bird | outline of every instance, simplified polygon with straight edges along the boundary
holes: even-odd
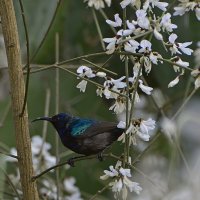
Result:
[[[78,158],[93,155],[97,155],[98,159],[102,161],[103,160],[102,153],[108,147],[121,136],[124,131],[124,129],[117,127],[117,123],[113,122],[101,121],[73,116],[67,113],[60,113],[50,117],[39,117],[31,122],[35,122],[41,120],[45,120],[51,123],[56,130],[60,138],[63,145],[74,152],[82,155],[83,156],[74,157],[69,159],[67,163],[74,167],[74,161]]]

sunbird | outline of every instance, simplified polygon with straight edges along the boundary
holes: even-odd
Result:
[[[60,113],[51,117],[41,117],[36,119],[31,122],[33,122],[41,120],[45,120],[49,122],[53,125],[57,132],[60,138],[63,145],[73,151],[79,154],[86,156],[93,155],[97,154],[99,159],[102,160],[102,152],[121,136],[125,129],[118,128],[116,123],[113,122],[99,121],[93,119],[89,119],[77,117],[71,115],[66,113]],[[79,157],[75,157],[68,160],[70,165],[74,167],[74,162],[76,158],[84,157],[79,155]]]

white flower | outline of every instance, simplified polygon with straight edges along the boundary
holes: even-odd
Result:
[[[166,11],[166,7],[168,6],[168,3],[164,2],[159,2],[159,0],[146,0],[143,6],[143,8],[144,10],[151,9],[152,6],[152,8],[157,7],[162,10],[165,11]]]
[[[68,177],[70,178],[66,178],[63,183],[64,187],[65,190],[70,193],[74,193],[79,191],[79,190],[75,185],[76,181],[74,177]]]
[[[195,9],[195,13],[198,20],[200,21],[200,7],[198,7]]]
[[[117,126],[117,128],[124,129],[126,128],[126,123],[122,121],[120,121]]]
[[[97,96],[98,96],[102,97],[103,93],[103,89],[98,87],[96,91]]]
[[[125,185],[129,188],[130,192],[134,192],[133,191],[137,194],[140,194],[141,190],[142,192],[142,187],[139,186],[139,183],[136,182],[132,182],[129,178],[128,180],[127,176],[124,176],[124,177],[123,181]]]
[[[179,76],[178,76],[168,84],[168,88],[173,87],[178,84],[179,80]]]
[[[104,72],[98,72],[97,71],[96,76],[103,78],[106,77],[106,73]]]
[[[117,99],[118,95],[117,94],[110,91],[109,89],[111,89],[118,92],[120,91],[117,89],[122,89],[126,87],[126,83],[121,81],[125,79],[125,76],[124,76],[120,78],[115,80],[116,79],[109,78],[111,79],[107,79],[104,83],[104,86],[105,88],[103,92],[106,98],[108,99],[112,98]]]
[[[85,76],[89,78],[91,78],[95,77],[95,75],[92,70],[92,69],[86,66],[81,66],[77,69],[77,74],[78,72],[79,76],[84,77]]]
[[[136,13],[137,18],[137,22],[140,27],[145,29],[149,29],[150,25],[149,19],[146,17],[147,14],[145,10],[137,10]]]
[[[151,42],[150,42],[147,40],[142,40],[140,43],[141,50],[140,48],[139,52],[142,53],[147,53],[151,51],[151,46],[152,46]]]
[[[101,8],[105,8],[104,1],[102,0],[85,0],[85,2],[88,2],[88,6],[91,7],[95,7],[95,9],[99,10]],[[106,3],[109,8],[111,4],[111,0],[105,0],[105,4]]]
[[[176,6],[178,7],[174,7],[175,12],[172,14],[175,16],[180,15],[181,17],[184,13],[185,15],[186,9],[187,8],[180,6]]]
[[[196,79],[194,85],[195,83],[195,89],[198,89],[200,86],[200,74]]]
[[[104,170],[104,175],[100,177],[103,180],[107,180],[110,176],[112,179],[115,178],[114,181],[110,182],[109,185],[110,186],[112,187],[112,190],[115,194],[115,198],[119,196],[120,192],[122,193],[122,199],[125,200],[127,197],[128,192],[127,189],[128,188],[130,192],[136,192],[138,195],[142,189],[137,182],[133,182],[128,178],[131,178],[132,177],[130,169],[124,168],[121,166],[122,164],[121,160],[120,162],[118,161],[115,167],[115,168],[112,166],[108,167],[111,169],[109,170]],[[131,162],[131,159],[129,159],[129,162]]]
[[[115,102],[109,109],[110,110],[114,110],[115,113],[118,114],[122,113],[126,108],[126,101],[122,98],[120,98],[118,97]]]
[[[108,54],[112,54],[115,50],[116,44],[118,44],[119,40],[118,41],[117,37],[112,37],[114,38],[104,38],[103,40],[105,43],[109,43],[108,44],[106,48],[107,49],[106,53]]]
[[[140,44],[136,41],[134,40],[129,40],[129,42],[126,42],[124,45],[124,50],[128,52],[135,53],[136,53],[136,51],[139,47]]]
[[[181,54],[181,52],[177,49],[179,49],[184,53],[188,55],[192,55],[190,54],[194,51],[193,50],[189,48],[185,48],[188,46],[192,44],[192,42],[178,43],[175,42],[176,38],[177,40],[177,35],[173,33],[169,36],[169,41],[172,45],[172,47],[170,47],[170,52],[171,50],[172,55],[177,53]]]
[[[129,5],[130,3],[132,6],[136,5],[134,6],[139,7],[140,1],[141,0],[123,0],[120,4],[122,8],[123,9]]]
[[[151,52],[149,56],[150,59],[152,63],[156,64],[157,66],[158,62],[158,59],[163,57],[158,53],[156,52]],[[162,63],[164,62],[160,60],[161,64]]]
[[[151,95],[151,93],[153,89],[154,88],[150,87],[144,85],[142,80],[139,80],[139,86],[142,91],[148,95]]]
[[[137,133],[139,137],[145,141],[149,141],[150,135],[149,136],[149,131],[154,129],[155,127],[155,121],[150,118],[147,120],[141,120],[140,125],[140,131]]]
[[[177,25],[171,23],[171,14],[170,13],[166,13],[165,16],[164,14],[161,20],[160,25],[162,27],[163,31],[167,30],[168,32],[172,32],[174,28],[175,30],[177,27]]]
[[[119,16],[119,14],[115,14],[114,16],[115,20],[116,21],[106,20],[106,24],[107,23],[113,27],[120,27],[122,24],[122,20]]]
[[[150,73],[152,67],[152,63],[149,57],[145,56],[143,57],[144,59],[144,63],[145,71],[147,74]],[[152,58],[152,57],[151,56],[151,58]]]
[[[122,29],[118,31],[117,34],[119,36],[125,36],[125,37],[130,35],[133,31],[128,29],[124,30]]]
[[[157,40],[159,40],[163,41],[163,37],[161,33],[160,34],[156,28],[154,28],[154,35]]]
[[[180,57],[175,57],[175,63],[176,63],[182,66],[183,67],[187,68],[189,65],[189,63],[188,62],[182,61]]]
[[[85,80],[83,80],[80,82],[79,83],[76,87],[76,88],[80,89],[80,92],[85,92],[87,84],[87,81]]]

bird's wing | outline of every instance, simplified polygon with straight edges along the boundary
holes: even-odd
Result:
[[[113,131],[114,129],[118,129],[117,127],[117,123],[107,122],[95,122],[97,123],[93,123],[89,125],[88,126],[86,129],[86,125],[83,132],[83,134],[75,135],[77,136],[73,135],[78,139],[82,139],[91,137],[96,135],[103,134],[103,133]]]

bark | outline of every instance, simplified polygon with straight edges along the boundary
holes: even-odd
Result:
[[[22,188],[23,195],[23,199],[28,200],[37,200],[39,199],[37,190],[36,183],[31,180],[32,176],[34,175],[32,163],[32,158],[30,138],[29,133],[28,120],[27,107],[23,115],[24,116],[20,116],[22,109],[24,99],[25,91],[25,87],[23,74],[21,60],[21,55],[16,20],[13,4],[12,0],[0,0],[0,11],[2,27],[6,49],[8,64],[8,69],[10,80],[11,94],[13,115],[14,121],[16,140],[16,145],[19,159],[18,162],[19,167],[21,184]]]

